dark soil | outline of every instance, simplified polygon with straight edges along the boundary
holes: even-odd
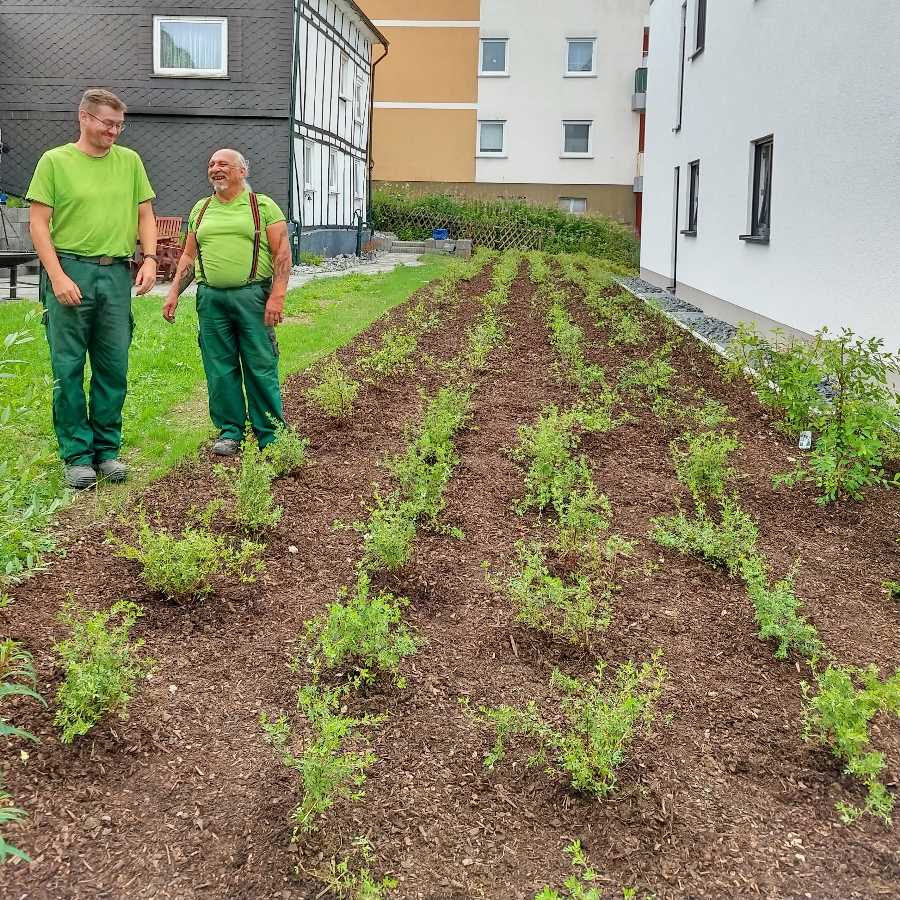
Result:
[[[303,674],[289,670],[305,620],[321,611],[352,578],[361,551],[358,533],[332,525],[363,518],[373,482],[390,483],[379,461],[402,447],[404,426],[422,409],[419,390],[432,391],[448,378],[441,365],[460,349],[489,283],[484,276],[465,288],[461,301],[419,344],[429,363],[367,389],[348,424],[335,425],[305,405],[306,375],[291,380],[285,392],[289,417],[310,440],[311,466],[276,484],[285,518],[267,539],[265,578],[250,586],[226,585],[201,603],[177,606],[145,589],[133,564],[113,557],[99,525],[76,536],[65,557],[15,590],[16,605],[0,614],[2,629],[34,651],[43,693],[51,699],[61,679],[50,648],[63,634],[54,617],[68,593],[92,610],[126,596],[145,605],[136,631],[159,666],[130,704],[128,721],[107,721],[69,748],[62,746],[52,726],[52,711],[19,704],[14,719],[42,737],[24,765],[11,744],[3,753],[8,790],[31,817],[12,837],[35,862],[3,868],[0,898],[309,898],[330,896],[316,875],[359,834],[371,840],[377,871],[395,874],[398,898],[531,898],[544,884],[559,885],[571,871],[562,847],[579,837],[609,897],[630,885],[660,897],[900,897],[900,846],[896,831],[870,819],[842,827],[833,804],[862,794],[827,753],[803,742],[800,681],[810,676],[804,665],[778,661],[757,634],[742,583],[700,561],[662,551],[647,539],[650,517],[671,512],[686,496],[675,479],[667,445],[679,432],[636,400],[628,405],[636,420],[583,442],[598,484],[613,504],[615,531],[639,542],[608,627],[587,653],[516,625],[507,599],[487,583],[482,562],[497,576],[509,571],[516,540],[547,536],[538,518],[511,511],[523,490],[523,472],[506,451],[546,403],[570,404],[579,394],[560,374],[529,282],[520,276],[507,307],[508,337],[475,380],[472,421],[456,442],[461,462],[449,486],[444,522],[463,529],[465,540],[420,531],[409,567],[379,584],[410,599],[408,618],[426,643],[405,665],[406,689],[380,682],[358,701],[359,710],[390,713],[368,741],[376,756],[361,802],[340,802],[325,818],[320,833],[290,843],[297,779],[263,741],[258,714],[292,713]],[[777,577],[793,569],[806,612],[841,663],[896,668],[899,607],[880,588],[881,580],[900,577],[900,494],[873,490],[865,502],[819,508],[810,489],[773,490],[770,476],[785,469],[793,452],[744,383],[725,384],[705,347],[685,336],[673,354],[682,397],[701,387],[737,417],[741,501],[759,522],[761,547]],[[491,773],[480,762],[493,737],[458,704],[555,704],[548,677],[555,666],[585,678],[599,656],[612,665],[645,659],[661,648],[668,676],[656,723],[632,748],[613,797],[604,803],[579,797],[514,751]],[[217,496],[210,461],[174,472],[145,492],[145,507],[174,529],[183,525],[188,509]],[[647,316],[648,347],[612,348],[573,293],[572,313],[590,340],[587,355],[614,379],[622,365],[660,346],[668,336],[657,319]],[[886,781],[896,791],[900,765],[898,722],[877,718],[872,739],[888,758]],[[400,308],[341,353],[346,364],[404,311]]]

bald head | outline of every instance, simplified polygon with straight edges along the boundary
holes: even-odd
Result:
[[[216,193],[228,195],[247,187],[246,180],[249,170],[249,164],[246,158],[238,151],[228,148],[218,150],[211,156],[208,166],[208,177],[211,184]]]

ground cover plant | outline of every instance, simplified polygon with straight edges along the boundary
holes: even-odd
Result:
[[[247,532],[256,533],[275,526],[282,519],[283,509],[276,504],[272,488],[277,473],[265,451],[261,451],[253,438],[248,433],[241,445],[240,463],[237,467],[220,464],[215,468],[215,474],[224,485],[230,495],[229,502],[226,506],[228,516],[238,527]]]
[[[64,606],[58,618],[72,633],[53,647],[66,674],[56,694],[56,713],[54,724],[60,728],[62,742],[68,744],[92,730],[108,713],[116,713],[122,720],[127,717],[128,705],[138,683],[154,666],[154,661],[141,654],[143,640],[134,641],[130,639],[131,628],[144,613],[140,605],[122,599],[108,610],[91,614],[71,601]]]
[[[349,375],[337,357],[331,356],[318,371],[317,382],[305,392],[310,402],[329,417],[340,420],[346,419],[352,414],[354,402],[360,389],[360,382]]]
[[[838,693],[816,678],[830,668],[851,674],[842,721],[867,737],[856,755],[884,754],[876,779],[893,798],[900,760],[898,717],[886,708],[858,717],[866,667],[874,663],[885,686],[897,668],[896,607],[879,586],[896,575],[900,491],[866,488],[866,504],[816,505],[813,490],[776,491],[771,480],[794,452],[741,378],[726,383],[709,352],[687,336],[675,342],[662,317],[637,305],[620,304],[640,325],[646,343],[625,343],[616,336],[617,286],[587,260],[500,258],[438,300],[433,283],[337,354],[346,373],[358,380],[357,360],[391,328],[420,330],[410,373],[360,387],[347,419],[331,419],[305,400],[314,372],[290,377],[284,388],[285,415],[309,441],[313,462],[272,483],[284,516],[265,532],[267,573],[255,589],[217,581],[215,602],[175,604],[150,597],[138,568],[99,544],[103,529],[81,529],[45,573],[7,587],[11,604],[0,610],[0,630],[33,651],[40,690],[52,696],[60,680],[51,665],[58,607],[69,591],[93,614],[125,595],[145,604],[138,625],[159,668],[131,696],[128,721],[94,729],[71,748],[52,735],[54,711],[16,697],[5,718],[43,738],[16,761],[14,743],[3,762],[5,789],[30,816],[2,832],[36,861],[5,866],[0,896],[109,896],[305,898],[376,891],[396,897],[533,897],[545,888],[571,895],[565,880],[583,871],[560,849],[577,839],[597,878],[578,887],[607,896],[684,896],[875,897],[895,894],[897,824],[866,812],[845,826],[834,809],[837,800],[864,810],[870,786],[833,749],[849,729],[816,726],[803,743],[804,706],[820,696],[824,719]],[[434,526],[421,515],[410,528],[412,553],[397,571],[365,566],[369,603],[356,606],[364,541],[333,522],[368,518],[374,482],[383,501],[408,499],[385,462],[404,458],[421,433],[426,407],[442,388],[470,391],[466,422],[451,438],[454,463]],[[572,785],[575,771],[608,786],[580,718],[569,719],[561,702],[587,699],[548,682],[554,668],[603,695],[595,723],[621,722],[614,675],[630,659],[637,671],[658,647],[668,672],[649,727],[639,717],[604,802]],[[600,597],[607,581],[625,586],[611,599],[609,624],[574,644],[518,623],[504,580],[514,576],[519,542],[539,545],[548,574],[570,585],[583,576]],[[757,531],[753,554],[742,558],[734,574],[644,540],[653,518],[679,511],[695,519],[697,494],[716,527],[726,498]],[[645,391],[583,392],[566,374],[548,328],[541,279],[563,293],[569,323],[581,329],[584,364],[600,366],[614,388],[625,368],[669,346],[670,384],[651,405]],[[194,526],[234,541],[241,533],[223,508],[209,516],[210,504],[225,492],[205,454],[142,493],[149,520],[175,537]],[[553,405],[559,419],[581,406],[561,457],[558,499],[516,514],[533,458],[513,459],[521,425],[532,429]],[[552,747],[527,734],[509,735],[493,772],[480,764],[497,734],[494,723],[462,710],[461,695],[475,709],[535,709]],[[325,299],[350,317],[363,294],[354,282],[308,295],[310,311]],[[260,711],[279,722],[287,758],[261,740]],[[491,346],[476,368],[466,358],[475,334]],[[631,557],[605,558],[612,538],[631,544]],[[399,655],[402,627],[417,639],[416,653]],[[573,731],[569,769],[555,748]],[[300,690],[309,709],[325,704],[328,716],[293,708]],[[526,762],[542,749],[553,774]],[[585,290],[562,274],[573,267],[584,274]],[[593,283],[604,306],[600,312],[587,301]],[[599,685],[593,667],[598,657],[608,663]],[[348,724],[389,714],[382,726]],[[605,424],[594,432],[579,422],[592,416]],[[323,627],[304,645],[307,621]],[[330,669],[326,649],[343,660]]]

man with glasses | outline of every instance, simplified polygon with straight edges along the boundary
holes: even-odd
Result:
[[[33,244],[42,264],[41,291],[54,380],[53,419],[68,486],[79,490],[94,485],[98,474],[112,481],[124,481],[128,468],[117,458],[121,444],[122,410],[126,394],[128,357],[133,328],[130,260],[139,234],[144,260],[135,280],[138,295],[147,293],[156,283],[156,222],[151,203],[155,196],[138,153],[115,144],[125,125],[126,104],[108,90],[90,89],[84,93],[79,106],[80,139],[44,152],[38,163],[26,196],[31,203],[30,228]],[[91,363],[89,407],[82,388],[86,357]]]

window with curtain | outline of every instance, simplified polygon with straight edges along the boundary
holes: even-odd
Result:
[[[478,152],[482,155],[503,155],[505,151],[505,121],[479,121],[479,139]]]
[[[563,155],[588,156],[591,152],[591,122],[585,121],[569,121],[563,123]]]
[[[591,39],[568,39],[567,68],[566,75],[589,75],[594,73],[594,55],[595,41]]]
[[[182,76],[226,77],[228,73],[227,64],[228,50],[227,17],[173,17],[155,16],[154,21],[154,74],[161,75]]]

